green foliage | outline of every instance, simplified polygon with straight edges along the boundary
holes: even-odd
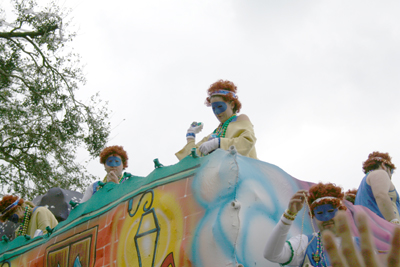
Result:
[[[105,144],[109,135],[109,131],[107,103],[102,102],[94,95],[88,105],[76,100],[74,92],[86,82],[79,64],[79,57],[67,44],[72,41],[74,34],[68,33],[68,23],[63,20],[67,14],[52,1],[47,7],[39,7],[35,0],[12,0],[14,11],[6,13],[14,18],[12,22],[6,21],[4,9],[0,11],[0,186],[3,193],[16,193],[23,197],[32,198],[56,186],[67,189],[83,191],[93,177],[89,176],[84,167],[76,162],[76,149],[84,145],[92,157],[96,157]]]

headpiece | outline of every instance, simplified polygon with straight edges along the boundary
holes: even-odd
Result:
[[[122,146],[111,146],[104,148],[100,153],[100,162],[101,164],[105,164],[107,159],[112,155],[117,155],[121,157],[124,170],[127,166],[128,168],[128,157],[127,153],[123,148]]]
[[[325,199],[333,200],[335,199],[339,199],[335,197],[325,196],[327,197],[322,197],[315,200],[310,204],[313,205],[314,203],[318,203]]]
[[[342,192],[342,188],[332,183],[319,183],[314,185],[309,188],[309,196],[307,200],[310,210],[310,214],[313,218],[315,214],[314,209],[320,206],[327,204],[332,204],[333,208],[337,208],[340,210],[346,210],[346,208],[343,204],[342,199],[343,201],[344,193]]]
[[[374,160],[380,162],[390,165],[391,165],[391,162],[387,160],[382,158],[383,157],[372,157],[374,158],[370,158],[370,160]]]
[[[349,201],[354,204],[355,203],[355,199],[357,194],[357,189],[349,189],[345,194],[344,199],[348,201]]]
[[[237,98],[236,94],[234,92],[227,90],[219,90],[212,92],[210,95],[210,96],[221,95],[225,96],[229,94],[233,94],[231,95],[235,98]]]
[[[237,89],[236,85],[232,82],[227,80],[219,80],[214,83],[210,85],[210,86],[207,90],[207,94],[208,96],[205,101],[205,105],[209,107],[211,106],[211,98],[214,96],[218,96],[222,97],[225,102],[232,102],[234,103],[233,112],[235,113],[239,113],[241,109],[242,106],[236,93]]]
[[[0,214],[0,218],[1,217],[6,213],[12,208],[16,206],[17,205],[18,205],[20,199],[18,196],[17,200],[4,209]]]
[[[378,169],[380,164],[384,164],[389,167],[390,167],[391,171],[396,169],[395,165],[391,162],[391,158],[388,153],[384,153],[376,151],[374,152],[373,152],[368,155],[368,159],[364,162],[363,163],[363,171],[365,174],[373,170],[374,170]]]

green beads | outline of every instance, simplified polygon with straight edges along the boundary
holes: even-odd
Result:
[[[23,221],[20,226],[18,231],[17,236],[26,235],[30,220],[32,210],[31,209],[29,206],[26,206],[25,209]]]
[[[236,118],[237,115],[235,114],[233,114],[230,118],[223,123],[219,123],[221,124],[215,129],[213,133],[217,135],[217,137],[221,137],[224,138],[226,133],[227,128],[229,124],[232,120]]]

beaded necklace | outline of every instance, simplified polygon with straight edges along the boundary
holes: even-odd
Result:
[[[322,251],[321,237],[320,233],[318,233],[317,238],[317,250],[314,252],[312,254],[313,259],[318,266],[318,264],[319,262],[323,256]]]
[[[298,252],[300,248],[302,239],[300,239],[300,242],[295,252],[296,255],[300,255],[305,252],[305,251],[310,244],[311,244],[315,237],[315,234],[313,234],[313,236],[311,240],[309,242],[304,250],[299,253]],[[304,227],[304,223],[306,211],[306,209],[305,207],[303,213],[302,217],[302,221],[301,234],[303,234]],[[305,200],[305,202],[307,206],[309,211],[311,211],[310,207],[308,203],[307,197],[305,193],[303,193],[303,196]],[[313,231],[313,233],[317,233],[316,232],[312,218],[310,216],[310,221]]]
[[[121,182],[124,177],[124,175],[122,174],[119,180],[119,183],[121,183]]]
[[[119,183],[121,183],[121,181],[124,177],[124,174],[121,174],[121,177],[119,179]],[[105,182],[106,184],[107,180],[108,173],[103,180],[104,184]]]
[[[97,191],[103,187],[107,181],[107,174],[103,180],[103,182],[99,181],[100,185],[99,183],[96,187],[96,191]],[[123,173],[119,179],[119,183],[120,185],[121,181],[124,177]]]
[[[312,258],[316,263],[318,267],[319,263],[320,261],[322,267],[327,266],[324,257],[324,252],[323,254],[324,249],[323,245],[321,241],[321,236],[320,231],[317,236],[317,248],[315,253],[312,253]],[[325,261],[325,266],[324,264]]]
[[[324,252],[323,254],[324,249],[323,245],[321,241],[321,234],[319,231],[317,235],[313,234],[312,238],[307,245],[305,250],[304,250],[300,253],[303,253],[312,242],[314,239],[316,235],[317,237],[317,248],[315,253],[312,253],[312,257],[315,262],[316,262],[317,266],[319,266],[319,262],[322,262],[320,266],[324,267],[328,267],[327,266],[324,256]],[[305,193],[303,193],[303,196],[308,209],[311,214],[311,209],[308,203],[307,197]],[[304,210],[302,219],[302,223],[301,234],[303,234],[304,221],[304,217],[306,210],[305,208]],[[317,233],[316,232],[312,218],[310,218],[311,225],[313,230],[313,233]],[[300,249],[301,241],[295,253],[296,255],[300,255],[301,254],[298,254],[299,247]]]
[[[229,124],[232,120],[236,118],[236,116],[238,115],[234,114],[232,116],[223,123],[220,123],[219,126],[215,129],[213,133],[217,135],[217,137],[221,137],[224,138],[226,133],[227,128]]]
[[[28,227],[29,224],[32,211],[30,207],[28,206],[25,207],[24,218],[20,226],[18,231],[17,236],[26,235]]]

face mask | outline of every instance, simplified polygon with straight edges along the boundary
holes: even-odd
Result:
[[[331,204],[325,204],[323,205],[318,206],[313,210],[316,218],[320,221],[328,221],[334,218],[338,209],[333,207],[333,205]]]
[[[227,104],[224,102],[220,101],[218,102],[214,102],[211,104],[213,111],[215,115],[218,115],[224,112],[227,108]]]
[[[15,214],[13,214],[7,219],[10,221],[14,223],[18,223],[19,219],[19,216],[18,215],[14,213]]]
[[[110,156],[108,159],[107,157],[106,164],[111,167],[116,167],[120,166],[122,162],[121,159],[115,156]]]

